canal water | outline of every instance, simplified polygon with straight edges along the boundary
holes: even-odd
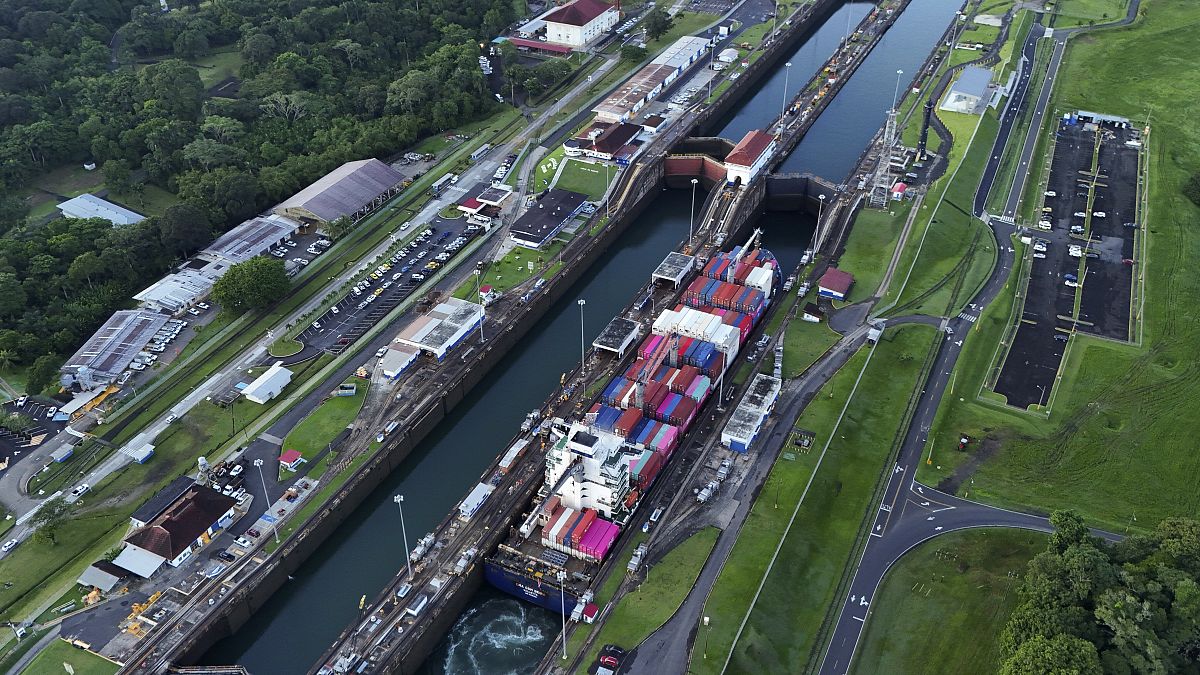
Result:
[[[559,375],[577,364],[580,324],[575,298],[587,299],[584,332],[589,343],[642,285],[662,258],[687,235],[690,191],[666,189],[615,243],[604,261],[596,264],[457,408],[356,511],[237,634],[218,643],[203,659],[206,664],[243,664],[251,673],[299,673],[307,671],[343,628],[355,620],[360,596],[374,597],[405,564],[399,517],[391,495],[405,494],[405,522],[412,542],[434,527],[459,502],[517,430],[526,413],[540,404],[558,385]],[[875,86],[855,87],[860,74],[889,72],[918,65],[959,6],[958,0],[915,0],[885,39],[904,43],[905,49],[875,52],[784,166],[786,170],[812,170],[841,181],[882,119],[883,109],[890,105],[892,86],[881,100]],[[522,603],[489,588],[481,590],[423,668],[426,674],[526,673],[548,649],[561,621],[556,614]],[[794,94],[833,50],[845,32],[847,12],[853,24],[871,8],[867,3],[850,3],[833,14],[793,55],[788,89]],[[815,225],[807,215],[774,213],[763,216],[764,244],[775,253],[786,271],[797,265]],[[784,93],[781,72],[776,72],[759,87],[725,123],[722,135],[735,140],[746,130],[768,123]],[[834,115],[846,115],[844,124],[862,128],[842,129],[835,118],[828,129],[821,124]],[[816,137],[837,133],[839,142],[817,144]],[[860,96],[858,103],[841,101],[848,95]],[[882,53],[885,62],[873,67],[872,61]],[[861,108],[880,108],[875,116]],[[905,42],[896,36],[915,35]]]

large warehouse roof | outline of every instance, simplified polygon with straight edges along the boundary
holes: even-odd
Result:
[[[649,64],[630,77],[627,81],[593,109],[595,113],[615,120],[624,119],[631,113],[635,111],[649,98],[657,94],[663,84],[675,75],[676,71],[675,67],[659,64]]]
[[[428,314],[416,318],[403,330],[397,336],[393,342],[428,352],[440,360],[478,325],[483,316],[483,309],[482,305],[459,299],[450,297],[432,309]]]
[[[136,294],[134,298],[152,310],[162,310],[175,313],[208,295],[216,281],[229,267],[224,263],[211,263],[203,267],[186,267],[159,280],[149,287]]]
[[[114,225],[126,225],[135,223],[145,220],[144,216],[118,205],[91,194],[83,194],[58,204],[58,208],[65,217],[76,218],[101,218],[109,221]]]
[[[535,205],[527,210],[510,228],[510,237],[519,244],[532,248],[539,248],[555,236],[580,210],[587,199],[587,195],[567,190],[552,188],[539,199]]]
[[[679,69],[684,68],[705,52],[709,44],[709,39],[693,36],[684,36],[668,47],[650,62],[654,64],[670,66]]]
[[[405,177],[385,163],[373,158],[349,162],[332,171],[275,208],[275,213],[297,217],[308,214],[321,221],[330,222],[342,216],[351,216],[370,206],[373,200],[399,185]]]
[[[226,261],[232,264],[240,263],[260,255],[299,229],[300,224],[277,214],[272,214],[265,216],[259,216],[241,223],[221,236],[201,252]]]
[[[63,366],[63,370],[73,373],[79,368],[87,368],[97,380],[113,379],[126,368],[134,356],[167,321],[167,316],[142,310],[121,310],[114,313]]]

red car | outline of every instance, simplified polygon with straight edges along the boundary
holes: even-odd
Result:
[[[613,656],[609,655],[604,655],[599,658],[599,663],[604,666],[611,668],[615,668],[619,666],[619,662],[617,658]]]

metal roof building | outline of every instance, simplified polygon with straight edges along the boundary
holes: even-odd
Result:
[[[295,195],[276,206],[273,212],[309,224],[324,224],[343,216],[357,220],[380,206],[400,190],[405,177],[388,165],[375,158],[345,163],[327,174]]]
[[[693,36],[684,36],[668,47],[650,62],[653,64],[664,65],[674,68],[679,73],[701,56],[709,46],[709,39]]]
[[[122,373],[135,356],[166,323],[168,316],[142,310],[121,310],[114,313],[61,368],[64,387],[77,382],[83,389],[90,389],[110,383]]]
[[[627,121],[650,100],[654,98],[664,87],[674,81],[678,74],[677,69],[671,66],[651,63],[642,68],[592,110],[602,122],[622,122]]]
[[[671,283],[674,288],[678,288],[695,266],[695,257],[678,252],[670,252],[653,273],[652,279],[665,281]]]
[[[536,249],[541,247],[554,238],[579,212],[588,198],[585,194],[554,188],[546,193],[510,227],[510,236],[518,245]]]
[[[142,221],[145,217],[135,212],[91,194],[83,194],[58,204],[57,207],[64,217],[85,219],[90,218],[101,218],[107,220],[116,226],[133,224]]]
[[[243,262],[264,253],[293,234],[301,227],[300,223],[276,214],[264,215],[243,222],[222,235],[211,244],[200,252],[200,255],[232,264]]]
[[[208,296],[217,280],[227,271],[229,265],[225,263],[211,263],[194,266],[198,260],[194,259],[178,271],[168,275],[133,296],[137,300],[148,309],[176,314]]]
[[[397,335],[393,342],[402,345],[406,345],[427,353],[440,360],[478,326],[484,315],[482,305],[451,297],[437,305],[425,315],[417,317]]]
[[[990,70],[975,66],[967,66],[950,88],[943,100],[940,109],[953,112],[968,113],[974,113],[979,112],[978,108],[987,101],[987,91],[991,82],[992,74]]]
[[[745,453],[761,429],[766,418],[774,406],[782,387],[782,381],[777,378],[761,373],[756,375],[748,387],[745,394],[722,431],[721,442],[732,450]]]
[[[609,351],[617,354],[619,358],[623,357],[626,351],[636,340],[641,331],[641,323],[621,317],[614,317],[592,343],[595,348]]]
[[[249,400],[260,404],[264,404],[279,395],[283,389],[290,382],[292,375],[291,371],[282,366],[282,362],[277,362],[246,387],[241,393]]]

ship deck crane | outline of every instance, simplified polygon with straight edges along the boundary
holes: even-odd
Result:
[[[746,243],[731,262],[726,271],[726,278],[722,280],[733,284],[736,269],[741,260],[748,252],[754,248],[762,233],[761,227],[754,229]]]
[[[647,383],[665,359],[668,354],[673,354],[677,352],[679,343],[679,337],[677,333],[672,332],[659,344],[638,373],[635,379],[635,403],[640,409],[644,404],[644,390]]]

